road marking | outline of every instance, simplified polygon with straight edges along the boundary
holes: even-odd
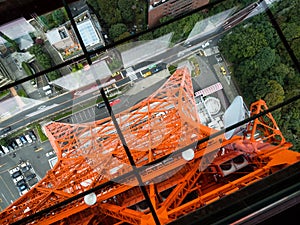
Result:
[[[0,168],[6,165],[8,163],[3,163],[5,164],[0,165]]]
[[[7,185],[4,181],[2,177],[0,177],[2,181],[10,193],[13,198],[16,199],[15,195],[13,194]]]
[[[39,151],[43,150],[43,148],[39,148],[35,150],[35,152],[39,152]]]
[[[2,197],[3,197],[7,204],[8,206],[10,204],[3,194],[4,193],[1,193]],[[1,201],[2,203],[2,198]]]

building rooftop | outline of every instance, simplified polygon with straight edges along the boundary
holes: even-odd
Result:
[[[34,27],[24,18],[20,18],[18,19],[0,26],[0,31],[10,38],[10,39],[15,40],[21,45],[19,47],[22,51],[22,49],[26,49],[31,46],[33,42],[29,34],[30,33],[35,31]],[[6,40],[1,37],[0,38],[0,44],[3,44],[7,42]]]
[[[91,20],[89,19],[87,19],[77,24],[77,27],[81,36],[85,46],[88,47],[98,44],[100,41],[100,39],[93,25]]]
[[[69,36],[68,32],[66,28],[62,26],[63,27],[53,29],[47,32],[46,34],[47,38],[52,46],[54,44],[58,42],[59,42],[64,39],[68,38]]]

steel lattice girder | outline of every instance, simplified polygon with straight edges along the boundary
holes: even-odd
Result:
[[[289,164],[295,162],[300,155],[287,150],[288,146],[284,142],[277,146],[266,145],[262,155],[257,151],[258,145],[253,139],[245,140],[241,137],[234,137],[230,140],[226,140],[222,137],[212,138],[207,142],[194,146],[195,154],[194,160],[188,162],[179,155],[173,155],[162,162],[153,166],[144,166],[149,163],[210,135],[214,130],[200,124],[195,105],[190,74],[187,68],[182,68],[177,70],[162,87],[146,99],[131,108],[116,115],[117,120],[136,165],[145,169],[141,173],[142,180],[147,185],[151,200],[162,223],[167,223],[210,202],[218,200],[222,195],[231,193],[268,175],[271,167],[282,163],[276,153],[284,154],[289,156]],[[114,179],[132,170],[115,128],[110,118],[106,118],[92,123],[80,124],[68,124],[53,122],[45,126],[45,130],[50,141],[58,156],[58,162],[37,185],[1,213],[0,218],[1,224],[8,224],[40,211]],[[87,205],[81,197],[66,205],[56,208],[46,215],[35,220],[35,223],[44,224],[60,223],[71,224],[82,224],[83,220],[87,223],[91,221],[112,224],[122,221],[134,224],[155,224],[149,211],[134,210],[129,208],[145,199],[138,186],[136,178],[131,175],[116,183],[111,183],[96,191],[97,203],[92,206]],[[206,167],[219,153],[224,146],[229,146],[233,143],[242,149],[246,146],[246,153],[260,155],[262,161],[269,159],[271,155],[276,162],[262,165],[257,170],[231,182],[225,185],[217,184],[211,189],[206,180],[205,174],[201,168]],[[253,136],[260,121],[256,120],[247,130]],[[196,191],[198,196],[191,201],[183,203],[187,195]],[[168,195],[163,201],[160,193],[170,190]],[[257,114],[259,110],[252,109],[252,113]],[[274,125],[274,120],[269,115],[270,121]],[[278,129],[267,129],[271,132]],[[273,137],[270,132],[268,137]],[[201,178],[202,184],[198,184]]]

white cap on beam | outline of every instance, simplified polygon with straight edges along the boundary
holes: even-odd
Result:
[[[194,155],[194,150],[192,149],[187,149],[186,151],[182,152],[182,156],[185,160],[189,161],[193,159],[195,154]]]
[[[97,200],[97,197],[95,193],[93,192],[84,196],[84,201],[87,205],[91,205],[90,206],[95,204]]]

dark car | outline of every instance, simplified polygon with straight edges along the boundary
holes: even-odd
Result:
[[[33,141],[37,140],[36,136],[33,131],[29,131],[28,133]]]
[[[27,165],[27,166],[21,168],[22,172],[24,173],[32,168],[32,166],[31,165]]]
[[[30,186],[31,187],[35,185],[37,182],[38,184],[38,179],[36,178],[34,178],[30,180],[29,179],[28,183]]]
[[[100,102],[102,103],[97,104],[97,108],[100,108],[98,109],[105,107],[105,103],[104,102]]]
[[[23,179],[19,181],[15,184],[19,187],[22,186],[25,184],[26,186],[26,181]]]
[[[11,176],[13,177],[11,178],[16,178],[22,175],[21,171],[18,171],[14,172]]]
[[[36,175],[36,174],[33,173],[27,176],[26,177],[27,181],[29,181],[37,176]]]
[[[6,127],[1,130],[0,131],[0,135],[2,135],[10,131],[11,129],[10,125],[9,127]]]
[[[8,145],[8,147],[9,151],[13,151],[15,149],[10,145]]]
[[[26,183],[20,186],[18,186],[18,188],[21,192],[27,189],[28,187],[28,185]]]
[[[10,145],[15,149],[19,147],[18,146],[16,142],[14,141],[12,141]]]

